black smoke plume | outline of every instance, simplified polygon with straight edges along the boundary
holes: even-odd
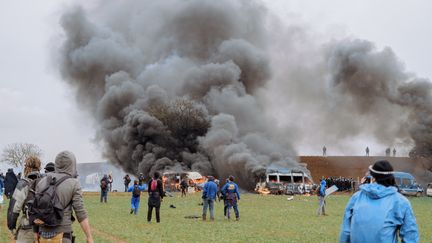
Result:
[[[252,188],[257,178],[261,177],[267,166],[274,164],[285,167],[305,169],[298,165],[296,156],[287,139],[282,143],[276,143],[271,128],[272,120],[264,116],[262,105],[256,95],[270,78],[269,60],[266,50],[266,37],[269,33],[266,28],[266,10],[254,1],[210,1],[194,0],[188,1],[170,0],[166,1],[141,1],[123,2],[105,1],[94,11],[78,7],[65,12],[60,20],[65,36],[60,53],[60,68],[62,76],[75,88],[78,102],[94,116],[97,129],[97,138],[104,144],[104,155],[127,172],[134,173],[142,172],[149,176],[156,170],[177,169],[195,170],[223,178],[233,174],[244,188]]]
[[[76,90],[77,100],[94,118],[97,130],[97,138],[104,146],[104,155],[129,173],[142,172],[149,176],[153,171],[170,169],[195,170],[223,178],[233,173],[244,188],[251,188],[268,166],[275,165],[306,170],[298,164],[293,144],[314,145],[319,151],[325,143],[331,152],[335,147],[346,154],[355,154],[356,139],[375,140],[385,147],[401,145],[412,147],[410,156],[432,158],[432,85],[430,80],[420,78],[405,70],[404,65],[388,46],[380,51],[372,42],[351,38],[331,39],[324,35],[317,34],[308,27],[295,21],[286,25],[278,21],[257,1],[166,0],[162,1],[135,1],[125,2],[105,1],[93,9],[73,8],[62,14],[61,23],[65,34],[60,53],[60,68],[62,75]]]

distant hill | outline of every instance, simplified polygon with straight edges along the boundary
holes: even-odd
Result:
[[[393,166],[395,170],[400,171],[408,172],[414,175],[417,181],[423,184],[430,182],[432,182],[432,172],[428,171],[427,169],[432,167],[432,161],[424,159],[415,159],[407,157],[364,156],[300,156],[299,158],[301,163],[306,163],[315,182],[317,182],[322,176],[327,177],[331,176],[336,177],[342,176],[343,177],[356,179],[363,177],[367,171],[369,166],[370,165],[379,160],[388,160]]]

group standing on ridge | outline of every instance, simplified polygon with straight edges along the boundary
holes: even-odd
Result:
[[[396,157],[396,148],[392,148],[394,149],[392,151],[390,147],[387,147],[385,151],[385,155],[386,157],[390,157],[391,156],[391,152],[393,157]],[[327,156],[327,147],[324,145],[322,148],[322,155],[323,157]],[[365,156],[369,156],[370,154],[370,150],[368,146],[365,149]]]

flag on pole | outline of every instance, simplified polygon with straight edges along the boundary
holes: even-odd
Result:
[[[326,189],[325,192],[325,198],[327,197],[334,192],[338,190],[338,187],[335,185],[331,186],[331,187]]]

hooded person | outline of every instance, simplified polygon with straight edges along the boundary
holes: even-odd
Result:
[[[25,243],[33,243],[35,239],[35,235],[33,232],[33,227],[28,218],[27,209],[28,209],[26,203],[28,199],[29,191],[34,189],[34,181],[38,179],[40,176],[39,172],[41,168],[41,162],[39,158],[35,156],[30,156],[26,158],[24,166],[24,175],[18,182],[10,200],[9,205],[7,218],[7,222],[8,228],[13,232],[16,228],[15,236],[16,242]],[[17,221],[21,213],[21,217],[17,228]]]
[[[360,190],[352,196],[346,207],[340,233],[339,242],[391,242],[398,243],[398,236],[402,242],[418,242],[419,238],[418,229],[413,211],[409,200],[398,192],[393,174],[393,168],[388,161],[377,161],[374,165],[369,167],[369,171],[372,177],[371,184],[365,184],[360,186]]]
[[[6,173],[6,174],[4,182],[4,189],[5,187],[4,193],[7,198],[10,199],[13,193],[18,182],[18,179],[13,171],[12,167],[11,169],[10,167]]]
[[[82,192],[80,184],[77,178],[76,161],[74,154],[68,151],[63,151],[58,154],[55,159],[55,171],[42,178],[36,187],[36,193],[40,193],[53,182],[62,180],[61,184],[58,184],[55,192],[60,202],[64,209],[61,221],[58,225],[52,226],[48,226],[40,225],[38,232],[38,236],[41,243],[46,242],[53,242],[72,243],[72,226],[73,220],[72,213],[73,211],[86,237],[86,242],[91,243],[94,241],[93,240],[86,210],[84,206]]]
[[[325,194],[327,183],[325,179],[322,179],[320,183],[320,185],[318,189],[318,193],[319,203],[319,207],[317,211],[317,215],[326,215],[325,210],[326,203],[325,200],[326,192]]]

